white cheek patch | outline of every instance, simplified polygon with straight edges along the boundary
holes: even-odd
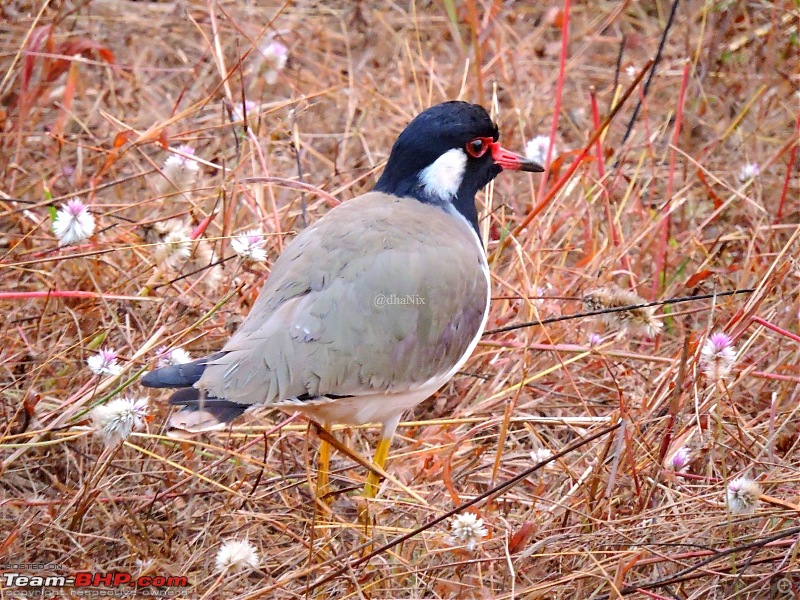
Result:
[[[421,172],[419,177],[421,183],[427,194],[448,201],[455,197],[463,179],[467,161],[467,157],[464,151],[457,148],[453,148],[445,153]]]

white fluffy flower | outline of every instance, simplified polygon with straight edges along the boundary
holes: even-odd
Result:
[[[746,514],[752,514],[755,510],[761,497],[762,491],[760,485],[752,479],[745,476],[740,476],[729,483],[726,492],[726,503],[731,513],[735,515]]]
[[[192,251],[191,232],[187,223],[179,219],[170,219],[164,222],[158,223],[154,226],[156,233],[155,239],[159,241],[154,248],[154,257],[158,263],[173,268],[177,268],[190,256]]]
[[[266,251],[263,247],[264,243],[263,235],[258,229],[252,229],[234,238],[231,243],[231,247],[236,254],[240,256],[243,260],[257,262],[264,262],[266,259]]]
[[[177,149],[178,153],[172,154],[165,160],[162,170],[167,179],[173,183],[177,189],[186,189],[192,186],[196,179],[199,169],[199,164],[195,159],[191,158],[195,155],[195,151],[191,146],[185,145],[180,145]]]
[[[553,452],[547,448],[542,447],[535,450],[530,453],[532,459],[534,463],[538,463],[543,462],[549,459],[553,456]]]
[[[488,531],[483,525],[483,520],[478,518],[474,513],[465,512],[454,517],[451,523],[452,535],[454,539],[466,545],[468,550],[473,550],[476,544],[486,537]]]
[[[538,135],[527,142],[525,148],[525,154],[527,158],[542,165],[545,165],[548,150],[550,143],[550,137],[543,135]],[[556,156],[556,148],[554,143],[551,156]]]
[[[142,429],[145,424],[148,408],[148,398],[119,398],[97,407],[92,410],[91,417],[96,431],[104,437],[106,445],[111,446],[126,439],[134,430]]]
[[[598,315],[606,324],[618,327],[621,333],[628,331],[652,337],[656,336],[662,328],[662,323],[656,318],[654,306],[644,306],[648,303],[635,292],[612,285],[587,291],[583,299],[585,305],[589,311],[608,311]]]
[[[712,381],[717,382],[727,377],[730,373],[735,362],[736,356],[736,349],[732,344],[732,340],[727,334],[720,332],[716,332],[709,336],[705,342],[701,350],[700,364],[703,371]]]
[[[159,368],[192,362],[191,356],[187,351],[179,347],[169,349],[164,345],[157,350],[157,367]]]
[[[91,356],[87,359],[87,367],[96,375],[118,375],[121,371],[121,367],[117,362],[117,353],[112,349],[101,349],[98,353]]]
[[[743,182],[756,177],[760,174],[760,166],[756,163],[747,163],[742,166],[738,174],[738,179]]]
[[[88,208],[78,199],[71,199],[57,211],[52,227],[55,234],[59,240],[59,245],[62,246],[74,244],[81,242],[89,238],[95,232],[95,219],[93,215],[88,212]]]
[[[278,73],[284,69],[288,58],[288,50],[285,45],[268,37],[264,44],[258,48],[263,60],[259,69],[263,74],[266,83],[272,85],[277,81]]]
[[[216,566],[217,570],[223,572],[258,568],[259,562],[257,552],[252,544],[247,540],[231,540],[224,543],[217,552],[216,559]]]

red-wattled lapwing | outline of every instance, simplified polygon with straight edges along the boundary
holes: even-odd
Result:
[[[278,258],[247,319],[219,353],[190,363],[165,367],[146,374],[141,383],[152,388],[181,388],[170,397],[170,404],[183,406],[170,420],[171,428],[196,433],[221,428],[253,406],[268,406],[302,413],[323,424],[380,422],[383,428],[373,462],[383,469],[395,429],[403,413],[419,404],[448,382],[472,353],[484,329],[489,311],[490,285],[487,261],[479,236],[475,194],[504,170],[540,172],[543,167],[498,145],[498,129],[482,106],[452,100],[432,107],[415,117],[395,142],[384,172],[373,191],[341,204],[299,234]],[[374,496],[378,478],[370,474],[364,494]]]

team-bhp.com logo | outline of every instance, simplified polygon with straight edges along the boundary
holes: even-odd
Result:
[[[82,588],[103,586],[113,588],[124,586],[140,588],[157,587],[189,587],[188,579],[184,576],[142,576],[134,578],[129,572],[96,573],[84,572],[77,572],[73,576],[53,575],[43,576],[22,574],[22,573],[7,572],[0,575],[3,579],[5,588],[60,588],[69,587]]]

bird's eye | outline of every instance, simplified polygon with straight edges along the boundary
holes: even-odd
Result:
[[[467,153],[474,158],[478,158],[484,155],[489,147],[489,143],[488,143],[486,138],[475,138],[468,142],[466,146]]]

